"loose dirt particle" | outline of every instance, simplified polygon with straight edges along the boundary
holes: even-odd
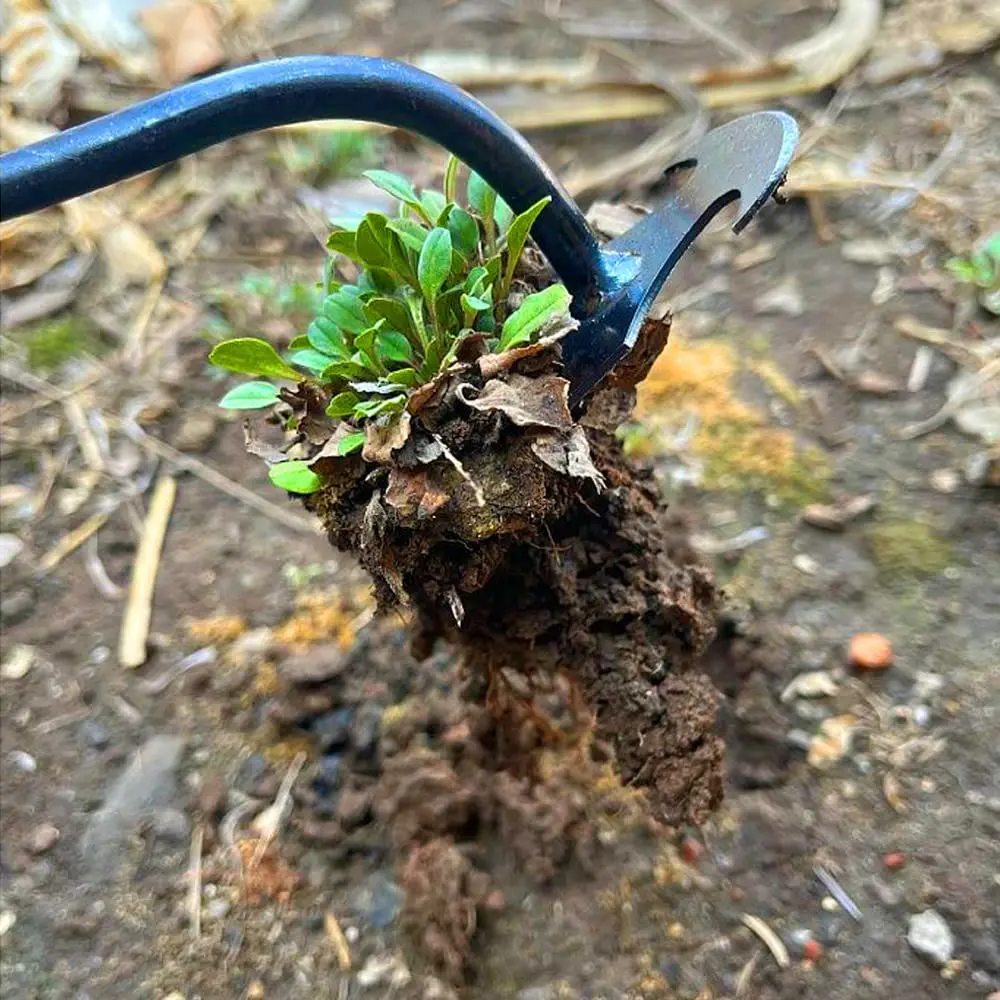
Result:
[[[45,853],[53,847],[60,837],[60,831],[52,823],[44,822],[34,828],[27,840],[26,848],[31,854],[38,855]]]
[[[813,938],[809,938],[803,945],[803,955],[806,960],[813,962],[819,961],[822,957],[823,953],[823,947],[821,943]]]
[[[861,670],[868,671],[878,671],[885,670],[893,664],[893,652],[891,642],[885,637],[877,633],[861,633],[852,637],[849,649],[849,658],[852,665]]]

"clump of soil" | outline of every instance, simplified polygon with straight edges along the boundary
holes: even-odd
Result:
[[[701,822],[720,800],[722,745],[715,733],[716,694],[710,682],[692,668],[713,635],[716,592],[708,573],[697,565],[662,512],[654,480],[627,462],[613,433],[632,387],[622,378],[598,394],[581,420],[574,419],[567,406],[568,383],[559,375],[559,346],[550,342],[457,366],[434,387],[403,425],[383,434],[372,427],[364,456],[336,458],[328,445],[318,447],[312,465],[328,479],[323,489],[308,499],[337,548],[356,554],[373,578],[380,608],[404,605],[414,612],[414,644],[419,656],[443,638],[462,652],[469,675],[482,683],[473,698],[489,703],[509,673],[525,678],[528,686],[565,671],[597,719],[598,735],[612,744],[623,781],[647,789],[657,817],[669,823]],[[650,321],[646,339],[665,340],[665,323]]]
[[[371,575],[380,610],[404,607],[411,622],[412,651],[424,660],[442,639],[460,654],[461,692],[410,700],[383,725],[381,770],[373,806],[401,858],[409,919],[424,950],[450,975],[461,976],[478,916],[490,895],[489,880],[462,845],[475,845],[482,830],[495,831],[522,871],[543,883],[572,857],[586,863],[594,841],[602,781],[612,760],[623,785],[644,790],[655,819],[668,824],[701,823],[722,799],[723,744],[716,731],[717,691],[695,665],[714,635],[717,591],[687,547],[684,527],[666,518],[653,477],[627,461],[613,432],[631,412],[636,387],[667,339],[668,322],[650,319],[629,369],[613,373],[582,414],[571,414],[557,335],[501,355],[466,356],[433,383],[415,393],[402,419],[368,425],[364,452],[341,458],[336,447],[346,430],[324,424],[322,403],[305,384],[284,397],[298,417],[300,448],[325,485],[306,499],[336,548],[355,554]]]

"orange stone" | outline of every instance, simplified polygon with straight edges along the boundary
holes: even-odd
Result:
[[[851,664],[861,670],[870,671],[878,671],[886,669],[893,664],[893,652],[891,642],[885,637],[877,633],[861,633],[854,636],[851,640],[849,654]]]

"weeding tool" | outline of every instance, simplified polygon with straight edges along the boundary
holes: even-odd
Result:
[[[33,212],[161,166],[234,137],[267,128],[320,119],[360,119],[405,129],[439,143],[478,173],[519,213],[547,195],[553,199],[534,224],[532,236],[573,297],[573,311],[581,326],[562,343],[571,403],[578,404],[635,346],[642,320],[679,259],[712,218],[731,202],[740,201],[734,231],[739,232],[777,189],[791,160],[799,133],[793,118],[781,112],[767,111],[742,116],[708,133],[666,168],[694,168],[661,206],[621,236],[601,246],[576,203],[526,140],[489,109],[459,88],[406,64],[362,56],[303,56],[250,65],[198,80],[0,157],[0,222]]]

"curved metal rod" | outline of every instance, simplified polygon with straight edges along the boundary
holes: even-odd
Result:
[[[267,128],[318,119],[350,119],[376,122],[414,132],[440,144],[478,173],[519,213],[547,194],[553,201],[532,227],[535,240],[573,296],[580,303],[614,286],[596,241],[579,207],[530,145],[518,132],[464,91],[432,75],[405,64],[363,56],[303,56],[270,61],[226,71],[183,86],[0,157],[0,221],[33,212],[161,166],[234,137]]]

